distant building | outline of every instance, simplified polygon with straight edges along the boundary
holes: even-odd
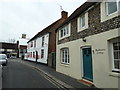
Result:
[[[46,64],[51,67],[56,68],[56,36],[55,32],[56,28],[57,28],[63,23],[66,18],[67,20],[67,17],[68,13],[64,11],[62,11],[61,14],[61,18],[50,25],[48,26],[40,32],[38,33],[32,38],[28,41],[28,51],[27,49],[28,55],[28,60],[34,61]],[[38,58],[37,60],[35,59]]]
[[[26,36],[26,34],[22,34],[22,37],[16,41],[18,42],[19,55],[18,55],[21,59],[21,56],[25,56],[25,55],[27,52],[27,44],[28,40]]]
[[[0,53],[6,54],[8,58],[17,58],[18,54],[18,43],[10,43],[4,42],[0,42]]]

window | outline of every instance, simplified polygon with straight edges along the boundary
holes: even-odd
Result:
[[[34,42],[34,49],[36,46],[36,39]]]
[[[41,58],[44,58],[44,49],[41,49]]]
[[[69,64],[70,63],[69,60],[69,49],[67,48],[63,48],[65,49],[61,49],[61,62],[64,64]]]
[[[109,15],[120,10],[120,1],[118,2],[106,2],[107,15]]]
[[[31,47],[33,47],[33,42],[31,42]]]
[[[100,8],[101,12],[101,22],[103,22],[118,16],[118,14],[120,10],[120,1],[119,0],[115,0],[114,2],[101,2],[100,6],[101,10]],[[115,2],[115,1],[116,1],[117,2]]]
[[[44,45],[44,35],[42,38],[42,48]]]
[[[86,13],[81,15],[81,16],[78,17],[77,22],[78,32],[84,30],[88,28],[88,12],[86,12]]]
[[[113,44],[113,70],[120,71],[120,42],[116,42],[114,43]]]
[[[81,28],[85,26],[85,15],[83,15],[80,20],[81,20]]]
[[[61,29],[60,34],[61,32],[60,36],[61,34],[61,37],[63,37],[67,35],[68,35],[69,31],[68,33],[68,25],[66,26],[65,27]]]

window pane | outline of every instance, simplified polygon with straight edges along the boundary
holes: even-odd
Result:
[[[115,2],[108,2],[108,15],[117,11],[117,3]]]
[[[118,50],[118,45],[120,44],[116,43],[113,43],[113,46],[114,50]]]
[[[81,27],[84,27],[85,25],[85,15],[81,17]]]
[[[114,59],[118,59],[118,52],[114,52]]]
[[[61,37],[63,37],[63,30],[61,30]]]
[[[115,68],[114,66],[115,69],[120,69],[120,58],[119,60],[115,60],[114,63]]]
[[[66,26],[66,34],[68,34],[68,26]]]
[[[63,32],[64,30],[64,37],[66,34],[66,29],[64,27]]]

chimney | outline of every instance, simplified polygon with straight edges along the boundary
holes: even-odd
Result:
[[[22,34],[22,38],[26,39],[26,34]]]
[[[62,11],[61,14],[61,18],[67,19],[68,17],[68,12],[64,11]]]

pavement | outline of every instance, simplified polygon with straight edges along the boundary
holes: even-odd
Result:
[[[56,70],[44,64],[32,62],[33,61],[26,60],[16,59],[14,60],[18,60],[17,61],[30,66],[36,70],[41,72],[42,74],[43,72],[43,75],[48,77],[50,80],[55,82],[59,84],[65,88],[72,88],[76,89],[83,88],[88,88],[95,89],[96,90],[97,88],[91,85],[91,86],[85,84],[78,80],[66,75],[55,71]]]

